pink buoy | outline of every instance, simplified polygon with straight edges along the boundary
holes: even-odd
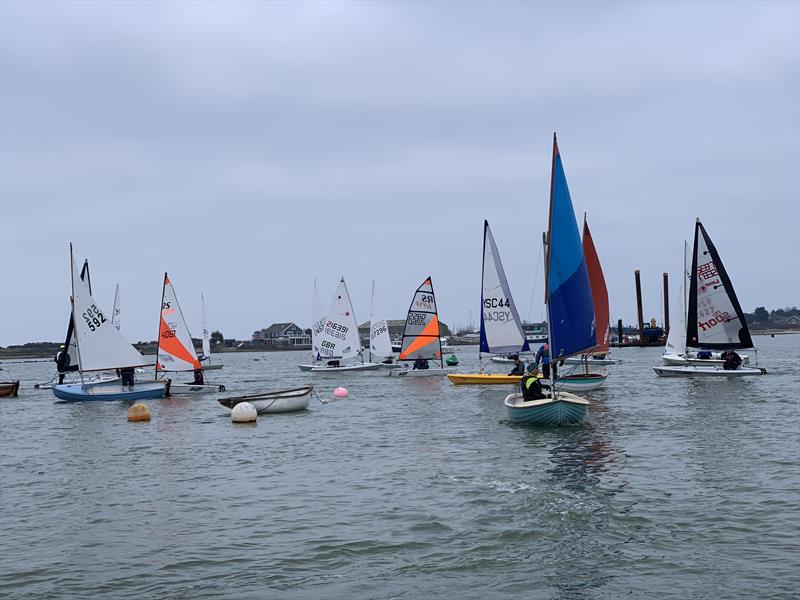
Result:
[[[333,394],[335,398],[345,398],[348,396],[348,392],[346,388],[343,387],[339,387],[334,390]]]

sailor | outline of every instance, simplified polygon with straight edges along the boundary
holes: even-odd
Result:
[[[538,350],[533,361],[532,361],[528,367],[528,372],[532,374],[536,368],[538,373],[538,367],[541,361],[542,370],[543,374],[546,379],[550,379],[550,348],[548,343],[544,343]],[[556,369],[554,367],[553,372],[553,376],[554,378]]]
[[[58,374],[58,383],[59,385],[63,384],[65,374],[70,364],[70,356],[63,344],[59,346],[59,350],[55,356],[54,360],[56,363]]]
[[[735,370],[739,369],[742,363],[742,358],[735,351],[731,350],[727,350],[721,353],[720,357],[723,361],[723,370]]]
[[[538,376],[538,369],[534,369],[534,373],[524,375],[520,383],[524,401],[540,399],[545,398]]]
[[[511,376],[519,376],[524,375],[525,371],[525,365],[518,355],[513,355],[514,362],[514,366],[509,374]]]
[[[193,383],[196,385],[204,385],[204,381],[203,372],[202,368],[198,368],[194,370],[194,379]]]
[[[424,370],[429,369],[429,363],[427,359],[416,359],[413,364],[412,370]]]
[[[121,380],[121,384],[123,389],[127,386],[131,391],[134,386],[135,382],[134,373],[134,368],[130,367],[120,368]]]

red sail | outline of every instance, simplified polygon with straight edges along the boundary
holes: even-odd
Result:
[[[609,306],[607,289],[601,265],[594,246],[588,224],[584,218],[583,238],[582,242],[584,258],[586,263],[592,294],[595,316],[596,335],[597,345],[593,352],[606,352],[609,348]]]

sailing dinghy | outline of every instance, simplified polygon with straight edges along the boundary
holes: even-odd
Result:
[[[689,291],[683,343],[683,356],[688,359],[681,365],[668,365],[653,367],[657,375],[665,377],[678,376],[717,376],[734,377],[766,374],[766,369],[741,365],[735,369],[726,369],[722,366],[713,364],[692,364],[690,350],[704,349],[722,351],[753,348],[752,338],[742,310],[730,279],[717,251],[702,223],[697,218],[696,223],[691,268],[689,272]],[[673,339],[670,344],[673,349],[678,343]],[[677,330],[682,331],[683,324]]]
[[[309,371],[316,366],[320,366],[323,364],[320,349],[321,336],[325,326],[326,320],[322,307],[322,303],[316,279],[315,278],[314,283],[312,303],[312,326],[311,330],[312,346],[312,362],[309,364],[301,364],[297,367],[302,371]]]
[[[180,308],[174,288],[166,272],[163,281],[161,309],[159,323],[159,334],[157,344],[157,353],[156,376],[168,372],[190,372],[197,375],[202,373],[202,368],[195,351],[191,336]],[[225,390],[224,385],[212,384],[197,381],[182,383],[171,383],[171,394],[204,393],[221,392]]]
[[[480,373],[462,374],[448,374],[448,379],[456,385],[479,384],[520,383],[521,376],[502,374],[484,374],[482,360],[484,355],[499,355],[518,354],[530,351],[518,312],[513,299],[496,244],[487,220],[484,221],[480,326],[479,367]]]
[[[377,370],[381,368],[381,364],[363,361],[363,351],[360,341],[357,324],[348,290],[344,278],[342,277],[332,299],[330,307],[326,316],[319,335],[319,346],[317,350],[317,355],[321,364],[314,366],[309,371],[313,373],[329,373],[345,371],[354,371]],[[341,361],[356,358],[357,362],[350,364],[341,364]]]
[[[402,346],[399,356],[399,361],[424,361],[427,366],[427,361],[434,360],[439,362],[439,367],[431,367],[420,369],[394,369],[389,371],[389,375],[395,376],[418,377],[438,376],[447,373],[443,363],[438,314],[431,278],[429,275],[416,291],[408,311],[402,341]]]
[[[548,333],[551,361],[555,363],[563,359],[585,353],[596,346],[595,319],[591,285],[579,233],[555,134],[554,133],[549,215],[545,266]],[[504,401],[511,422],[550,425],[577,424],[585,418],[589,404],[587,400],[572,393],[553,388],[556,381],[552,381],[545,398],[526,401],[521,393],[509,394]],[[550,377],[555,377],[555,368]]]
[[[72,293],[71,301],[78,369],[82,380],[80,383],[54,385],[53,395],[65,402],[95,400],[136,400],[150,398],[160,398],[168,394],[170,380],[155,382],[143,382],[130,386],[123,386],[119,380],[111,382],[87,382],[84,377],[84,373],[148,366],[144,358],[116,328],[105,315],[91,295],[88,279],[81,279],[70,244],[71,279]]]
[[[211,364],[211,347],[209,330],[207,326],[204,296],[201,292],[202,327],[202,355],[198,357],[199,360],[204,371],[215,370],[223,369],[224,364]]]
[[[305,386],[303,387],[220,399],[217,401],[230,413],[235,405],[243,402],[247,402],[253,405],[258,414],[271,414],[291,412],[306,410],[308,407],[313,386]]]

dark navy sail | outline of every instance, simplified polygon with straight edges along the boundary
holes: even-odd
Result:
[[[556,140],[554,134],[552,177],[547,260],[547,296],[550,337],[550,350],[552,359],[560,359],[587,351],[596,346],[595,318],[591,288],[580,236]]]
[[[72,311],[70,311],[70,315],[68,325],[64,346],[69,356],[69,365],[65,367],[63,372],[74,371],[78,371],[79,365],[76,343],[74,337],[74,323]],[[80,276],[81,280],[87,281],[91,293],[91,284],[88,263],[86,259],[81,270]]]

